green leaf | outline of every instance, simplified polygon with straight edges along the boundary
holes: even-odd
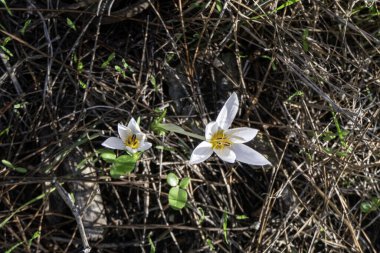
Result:
[[[101,149],[103,150],[98,150],[99,154],[100,152],[100,157],[106,162],[112,163],[114,162],[116,158],[116,154],[111,150],[107,149]]]
[[[38,231],[36,231],[33,235],[31,239],[29,239],[28,244],[30,247],[31,245],[33,240],[34,240],[40,237],[41,233]]]
[[[322,134],[323,141],[327,142],[332,140],[336,138],[337,135],[334,133],[330,131],[327,131]]]
[[[102,63],[101,68],[105,68],[109,66],[110,62],[115,58],[115,54],[114,52],[112,53],[108,56],[107,60]]]
[[[380,199],[376,197],[375,197],[371,199],[371,203],[374,207],[375,205],[377,209],[378,208],[380,207]]]
[[[174,132],[180,134],[185,135],[205,141],[205,137],[201,136],[200,135],[185,131],[184,129],[174,124],[170,123],[162,123],[158,125],[160,126],[160,127],[168,131]]]
[[[173,173],[169,173],[167,176],[167,182],[170,186],[174,187],[178,185],[179,180],[177,176]]]
[[[10,16],[13,16],[13,14],[11,10],[9,8],[5,0],[0,0],[1,4],[2,2],[4,6],[5,6],[6,10]]]
[[[155,91],[158,91],[157,87],[157,83],[155,78],[151,73],[149,76],[149,80],[151,84],[152,84]]]
[[[6,46],[0,45],[0,49],[3,51],[8,55],[6,56],[10,56],[6,59],[9,59],[9,57],[13,57],[13,56],[12,52],[5,47]]]
[[[372,211],[374,211],[373,207],[370,202],[363,202],[362,204],[361,202],[360,208],[362,212],[366,214]]]
[[[134,156],[127,155],[123,155],[116,158],[111,168],[110,174],[112,178],[119,178],[122,176],[124,176],[134,170],[136,165],[137,160],[136,159]]]
[[[161,127],[161,123],[162,123],[164,118],[165,118],[167,111],[167,109],[160,109],[158,108],[154,110],[156,111],[155,112],[161,115],[157,116],[156,116],[152,123],[151,122],[150,128],[157,134],[161,136],[164,136],[166,132],[166,130],[165,129]]]
[[[242,220],[249,219],[249,217],[245,215],[237,215],[236,218],[238,220]]]
[[[81,88],[86,89],[87,88],[87,84],[85,83],[81,80],[79,80],[79,86],[80,84]]]
[[[126,59],[122,59],[122,62],[124,69],[128,70],[133,73],[134,71],[134,69],[124,60]]]
[[[29,18],[24,24],[22,28],[21,27],[20,32],[23,36],[24,35],[31,22],[31,21]]]
[[[196,209],[201,213],[200,221],[199,219],[199,224],[202,224],[205,219],[205,215],[204,210],[200,207]]]
[[[216,3],[216,8],[219,14],[220,12],[221,14],[223,7],[222,2],[219,0],[217,0]]]
[[[152,233],[151,231],[148,235],[148,240],[150,247],[150,253],[154,253],[156,252],[156,248],[154,243],[152,239],[151,238]]]
[[[188,177],[184,178],[180,181],[179,187],[183,189],[187,189],[187,188],[190,183],[190,178]]]
[[[215,249],[215,248],[211,239],[207,238],[209,239],[206,239],[206,243],[207,243],[211,251],[214,251]]]
[[[273,13],[285,8],[286,7],[290,6],[300,1],[301,0],[288,0],[288,1],[278,7],[273,11],[271,12]]]
[[[169,192],[169,204],[171,207],[172,208],[176,210],[179,210],[185,207],[187,202],[187,192],[177,186],[172,188],[171,188]]]
[[[226,211],[224,211],[223,216],[223,232],[224,238],[226,243],[229,244],[229,241],[227,236],[228,220],[228,215]]]
[[[28,172],[26,168],[20,167],[15,167],[14,169],[16,172],[24,174]]]
[[[120,66],[116,65],[114,67],[117,72],[123,76],[123,78],[126,78],[127,77],[125,72]]]
[[[25,174],[26,172],[27,174],[27,169],[26,169],[22,167],[18,167],[12,164],[10,161],[3,159],[2,162],[5,166],[11,169],[12,169],[17,172]]]
[[[4,135],[4,134],[8,134],[10,129],[10,127],[8,127],[0,131],[0,137]]]
[[[288,97],[287,101],[291,101],[294,97],[298,96],[302,96],[305,94],[301,91],[296,91],[296,92],[292,94],[292,95]]]
[[[5,166],[9,168],[14,169],[15,167],[12,163],[7,160],[3,159],[2,162]]]
[[[69,18],[67,18],[66,21],[68,26],[75,31],[76,31],[76,27],[74,22]]]

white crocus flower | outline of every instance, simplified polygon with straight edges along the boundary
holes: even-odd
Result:
[[[102,143],[103,146],[108,148],[122,150],[126,150],[133,154],[137,152],[142,152],[150,148],[151,148],[152,144],[150,142],[146,142],[146,135],[142,133],[139,126],[133,117],[129,122],[127,127],[119,123],[118,126],[118,133],[120,138],[115,137],[111,137]]]
[[[236,93],[233,93],[223,106],[216,120],[207,124],[205,130],[205,137],[206,141],[201,142],[194,150],[190,159],[190,164],[196,164],[204,161],[209,158],[212,154],[214,152],[223,160],[230,163],[237,161],[253,165],[266,165],[271,164],[265,157],[253,149],[243,144],[253,139],[259,131],[256,129],[245,127],[229,129],[238,111],[239,102]]]

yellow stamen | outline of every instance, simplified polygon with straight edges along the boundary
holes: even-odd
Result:
[[[212,149],[223,149],[223,148],[231,146],[232,143],[228,137],[228,136],[225,135],[224,130],[218,130],[216,133],[215,132],[211,138],[210,142],[212,145]]]
[[[139,141],[136,136],[137,135],[133,134],[129,136],[128,135],[127,139],[126,139],[124,144],[129,147],[133,149],[137,149],[139,146]]]

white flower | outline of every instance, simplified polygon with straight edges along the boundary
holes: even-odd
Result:
[[[118,126],[118,133],[120,138],[115,137],[111,137],[102,143],[103,146],[108,148],[122,150],[126,150],[133,154],[137,152],[141,152],[151,148],[152,144],[150,142],[146,142],[146,135],[142,133],[139,126],[133,117],[129,122],[127,127],[119,123]]]
[[[214,152],[223,160],[230,163],[237,161],[253,165],[264,165],[271,164],[265,157],[253,149],[243,144],[253,139],[259,131],[256,129],[245,127],[230,129],[229,128],[237,113],[239,104],[237,94],[233,93],[223,106],[216,120],[207,124],[205,130],[205,137],[206,141],[201,142],[194,150],[190,159],[190,164],[196,164],[204,161],[209,158],[212,154]]]

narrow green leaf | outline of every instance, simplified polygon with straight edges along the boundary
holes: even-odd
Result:
[[[126,78],[127,77],[125,72],[120,66],[116,65],[114,67],[117,72],[123,76],[123,78]]]
[[[149,80],[153,87],[156,92],[158,90],[157,87],[156,79],[155,79],[154,75],[150,74],[149,76]]]
[[[156,251],[156,247],[152,239],[151,238],[152,233],[151,231],[148,235],[148,240],[150,247],[150,253],[155,253]]]
[[[30,25],[31,21],[29,18],[24,24],[22,28],[21,27],[20,32],[23,36]]]
[[[3,159],[2,162],[6,167],[13,169],[15,169],[15,167],[10,161]]]
[[[170,186],[174,187],[178,185],[179,180],[177,176],[173,173],[169,173],[167,176],[167,182]]]
[[[112,53],[108,56],[107,60],[102,63],[101,68],[105,68],[108,67],[111,62],[115,57],[115,53],[114,52]]]
[[[211,251],[214,251],[215,249],[215,248],[211,239],[207,238],[209,239],[206,239],[206,243],[207,243],[209,248],[210,248]]]
[[[4,46],[2,45],[0,45],[0,49],[6,53],[8,55],[6,56],[10,56],[6,59],[9,59],[9,57],[13,57],[13,53]]]
[[[217,0],[216,3],[216,8],[219,14],[220,12],[221,14],[223,7],[223,5],[221,1],[219,0]]]
[[[5,6],[6,10],[10,16],[13,16],[13,14],[9,7],[8,6],[5,0],[0,0],[1,3]]]
[[[81,80],[79,80],[79,84],[82,89],[86,89],[87,88],[87,84]]]
[[[237,215],[236,218],[238,220],[242,220],[249,219],[249,217],[245,215]]]
[[[290,6],[300,1],[301,0],[288,0],[288,1],[276,8],[273,12],[276,12],[280,10],[285,8],[286,7]]]
[[[202,140],[205,140],[205,137],[201,136],[200,135],[185,131],[184,129],[178,126],[171,123],[163,123],[159,124],[160,127],[168,131],[174,132],[180,134],[185,135]]]
[[[28,172],[29,171],[25,168],[21,167],[15,167],[14,169],[16,172],[24,174]]]
[[[327,131],[323,133],[322,136],[323,141],[328,142],[336,138],[337,135],[334,133],[330,131]]]
[[[201,213],[200,221],[199,219],[199,224],[202,224],[205,219],[205,215],[204,210],[200,207],[196,209]]]
[[[67,18],[66,21],[68,26],[75,31],[76,31],[76,27],[74,22],[69,18]]]
[[[228,215],[226,211],[223,214],[223,232],[224,238],[226,243],[229,244],[229,241],[227,236],[228,220]]]
[[[296,92],[292,94],[292,95],[288,97],[287,101],[291,101],[294,97],[298,96],[302,96],[305,94],[301,91],[296,91]]]

